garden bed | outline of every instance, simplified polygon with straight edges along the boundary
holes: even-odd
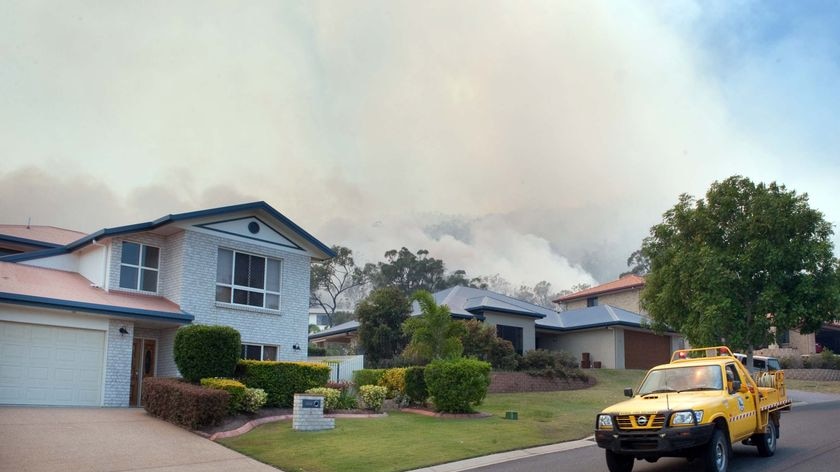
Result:
[[[491,381],[488,392],[493,393],[540,392],[551,391],[562,391],[583,389],[591,387],[596,384],[595,378],[591,377],[585,381],[578,379],[538,376],[533,375],[523,372],[491,372]]]

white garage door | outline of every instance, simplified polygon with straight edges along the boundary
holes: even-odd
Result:
[[[57,405],[99,406],[101,402],[102,375],[105,332],[101,331],[37,325],[0,321],[0,404]]]

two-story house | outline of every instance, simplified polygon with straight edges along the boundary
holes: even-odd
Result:
[[[187,213],[166,215],[154,221],[103,229],[61,245],[0,257],[0,404],[116,406],[138,405],[145,376],[179,376],[172,351],[177,328],[189,323],[228,325],[241,332],[243,358],[269,360],[306,360],[307,351],[310,261],[334,257],[332,250],[263,201]]]

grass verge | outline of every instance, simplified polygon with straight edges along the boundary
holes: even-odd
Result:
[[[840,381],[821,381],[801,380],[785,379],[786,387],[790,389],[821,393],[836,394],[840,394]]]
[[[478,410],[495,415],[491,418],[462,420],[442,419],[397,412],[381,419],[337,419],[335,430],[316,432],[293,432],[289,421],[265,425],[239,437],[220,440],[222,444],[258,460],[275,466],[287,472],[392,471],[406,470],[499,452],[583,438],[592,433],[595,414],[608,405],[623,399],[622,387],[637,387],[644,371],[606,370],[589,371],[599,380],[597,385],[586,390],[511,394],[490,394]],[[518,411],[519,421],[502,419],[507,410]]]

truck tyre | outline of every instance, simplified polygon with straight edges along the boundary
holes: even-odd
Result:
[[[724,431],[717,429],[714,432],[710,441],[707,445],[703,455],[704,463],[704,470],[707,472],[724,472],[728,469],[729,455],[729,446],[728,439]]]
[[[777,433],[776,426],[772,418],[768,418],[768,422],[763,433],[754,435],[752,441],[757,447],[759,456],[764,457],[772,456],[775,452],[777,443]]]
[[[606,450],[606,462],[610,472],[631,472],[633,468],[635,460],[633,456],[615,453],[610,450]]]

